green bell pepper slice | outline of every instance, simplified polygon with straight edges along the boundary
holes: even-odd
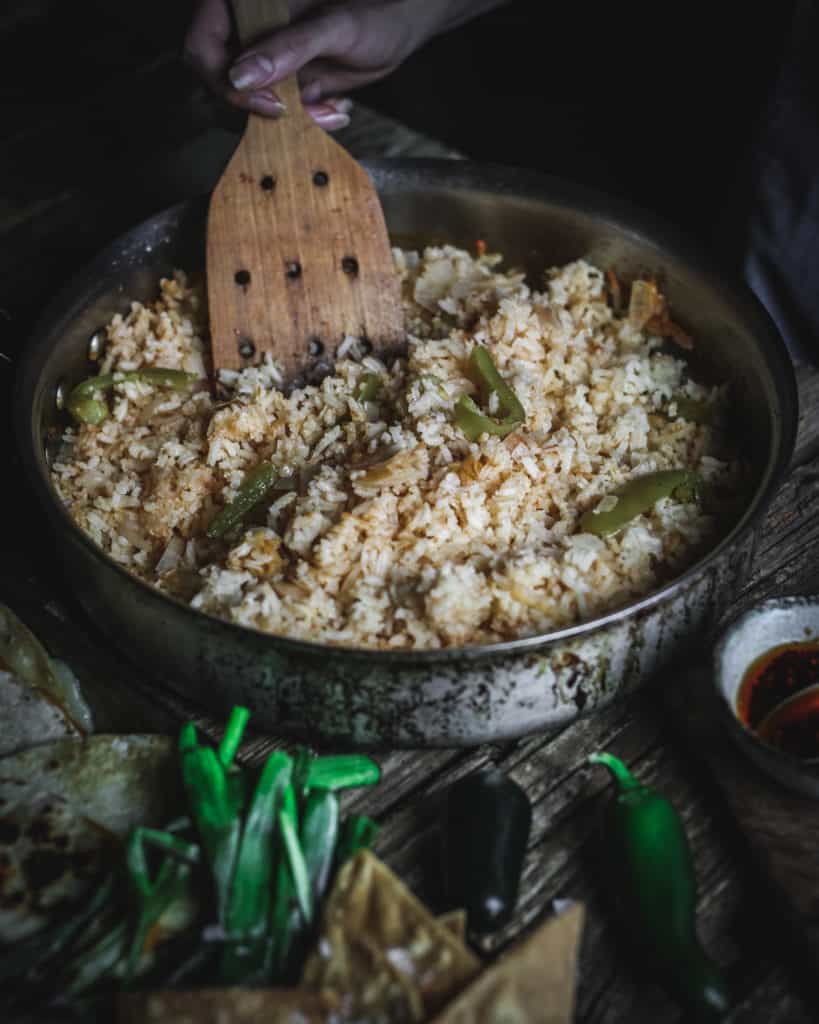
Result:
[[[699,484],[699,476],[691,470],[666,470],[647,474],[631,479],[607,498],[617,499],[607,508],[600,508],[606,497],[594,507],[584,512],[579,521],[580,531],[603,537],[616,533],[638,516],[651,510],[657,501],[667,497],[676,496],[683,500],[692,500],[696,495]]]
[[[476,346],[471,353],[469,363],[471,373],[485,401],[493,391],[497,395],[499,404],[505,415],[502,420],[497,420],[482,412],[472,398],[467,395],[461,395],[455,405],[455,420],[469,441],[476,441],[484,433],[502,437],[506,436],[525,421],[525,410],[514,392],[503,379],[495,366],[488,350],[480,346]]]

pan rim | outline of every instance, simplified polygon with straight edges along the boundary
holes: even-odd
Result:
[[[618,232],[645,240],[706,278],[708,286],[755,325],[753,334],[771,376],[780,407],[772,409],[774,433],[761,480],[743,516],[724,537],[686,570],[644,596],[594,618],[545,633],[487,644],[452,647],[396,650],[346,646],[292,638],[233,623],[198,610],[142,580],[114,561],[73,521],[52,484],[33,411],[39,378],[48,361],[50,342],[60,328],[81,310],[76,299],[88,282],[102,279],[120,259],[127,244],[152,226],[180,219],[207,201],[207,195],[186,200],[153,215],[114,239],[60,288],[38,317],[18,364],[14,417],[17,442],[27,478],[47,511],[94,562],[160,608],[170,606],[186,614],[195,626],[220,630],[240,641],[249,637],[279,653],[325,659],[333,654],[375,666],[423,666],[462,660],[482,661],[509,655],[535,653],[563,641],[585,637],[660,608],[680,590],[689,587],[744,538],[765,513],[793,456],[798,418],[798,396],[794,368],[782,338],[764,307],[748,288],[680,230],[633,204],[546,174],[502,165],[436,158],[362,160],[369,173],[389,185],[390,175],[401,175],[403,183],[423,176],[426,189],[431,175],[439,187],[463,187],[583,209],[586,214],[612,225]]]

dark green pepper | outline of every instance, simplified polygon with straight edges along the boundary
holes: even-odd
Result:
[[[589,762],[604,765],[612,774],[618,790],[617,796],[606,807],[602,824],[602,867],[607,877],[607,888],[621,922],[657,971],[670,992],[701,1020],[714,1021],[722,1019],[730,1005],[727,986],[719,968],[703,950],[696,932],[696,880],[691,853],[681,819],[671,802],[656,790],[637,781],[619,759],[605,753],[590,756]]]
[[[495,931],[509,921],[514,910],[532,818],[531,804],[523,789],[499,769],[489,768],[465,777],[454,784],[447,793],[443,837],[443,874],[449,905],[466,909],[469,930],[476,933]]]

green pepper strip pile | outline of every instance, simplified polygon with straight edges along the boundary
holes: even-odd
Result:
[[[696,931],[696,880],[691,853],[681,819],[669,800],[652,788],[637,781],[621,761],[606,752],[589,757],[589,763],[604,765],[613,776],[618,792],[606,808],[602,831],[606,855],[602,865],[614,907],[623,925],[640,946],[644,955],[658,972],[671,992],[695,1014],[698,1020],[721,1020],[729,1008],[728,990],[720,970],[702,949]]]
[[[207,536],[213,539],[219,538],[241,522],[244,517],[272,488],[278,476],[276,468],[268,462],[262,462],[249,472],[234,499],[221,510],[208,526],[206,532]]]
[[[99,393],[111,390],[115,386],[121,383],[134,382],[181,391],[186,389],[195,381],[199,379],[197,375],[178,370],[166,368],[151,367],[133,371],[121,371],[89,378],[81,382],[73,388],[65,406],[75,419],[91,425],[97,425],[107,418],[109,411],[107,404],[95,397]]]
[[[473,399],[466,395],[461,395],[455,404],[455,420],[469,441],[476,441],[484,433],[505,437],[525,421],[525,410],[514,392],[503,379],[494,364],[488,350],[476,345],[471,354],[468,365],[485,401],[493,391],[497,396],[500,407],[505,414],[504,419],[499,421],[481,412]]]
[[[356,815],[341,822],[337,790],[378,782],[379,766],[363,755],[319,757],[305,747],[291,755],[278,751],[269,756],[259,772],[234,763],[250,713],[243,707],[233,709],[218,749],[200,742],[194,723],[184,724],[179,737],[182,777],[190,814],[168,824],[165,829],[137,828],[127,840],[122,873],[126,886],[119,885],[119,873],[109,875],[85,909],[23,944],[0,967],[0,980],[37,985],[47,972],[62,997],[93,1001],[108,982],[165,987],[178,984],[195,987],[204,980],[226,985],[292,983],[298,976],[317,915],[334,873],[357,849],[372,844],[378,828],[370,819]],[[161,943],[148,955],[149,937],[156,925],[162,925]],[[201,924],[218,924],[218,939],[201,935]]]
[[[613,493],[617,503],[610,509],[600,511],[600,504],[584,512],[580,519],[580,531],[603,537],[617,532],[639,515],[651,510],[657,501],[674,495],[682,500],[691,500],[695,497],[699,484],[699,476],[691,470],[666,470],[635,477]]]

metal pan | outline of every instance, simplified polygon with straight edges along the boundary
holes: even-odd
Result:
[[[672,583],[611,613],[573,627],[502,644],[435,651],[369,651],[337,648],[267,635],[211,618],[159,593],[115,565],[71,521],[48,481],[48,440],[61,426],[54,395],[89,374],[87,353],[90,336],[134,298],[147,299],[155,293],[159,276],[176,267],[196,270],[204,265],[205,198],[164,211],[117,240],[71,282],[43,315],[20,368],[16,414],[19,445],[28,476],[50,518],[58,548],[83,605],[117,645],[155,677],[219,713],[238,702],[251,707],[258,726],[355,746],[467,745],[562,725],[639,685],[701,638],[747,577],[760,518],[790,461],[796,434],[797,400],[793,371],[785,347],[761,306],[676,234],[645,215],[586,190],[536,174],[457,161],[382,161],[366,163],[378,189],[391,233],[401,245],[448,241],[471,248],[479,236],[538,281],[544,267],[583,257],[627,275],[648,271],[658,275],[679,319],[698,339],[696,372],[731,382],[734,423],[754,464],[755,490],[741,519],[706,556]]]

